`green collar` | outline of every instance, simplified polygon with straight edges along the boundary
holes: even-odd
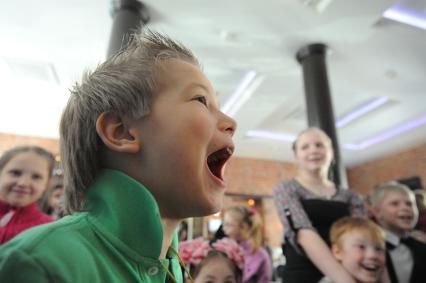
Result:
[[[88,192],[84,210],[89,213],[89,221],[111,240],[125,246],[127,250],[136,252],[140,256],[158,259],[162,248],[163,233],[158,206],[154,198],[148,189],[138,182],[125,174],[119,171],[108,169],[104,169],[98,175]],[[177,236],[176,233],[171,245],[177,250]]]

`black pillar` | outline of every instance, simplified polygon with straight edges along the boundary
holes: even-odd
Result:
[[[341,163],[338,141],[336,131],[331,97],[328,82],[326,62],[327,46],[320,43],[306,45],[298,50],[296,57],[297,61],[302,65],[305,90],[306,108],[308,119],[308,125],[311,127],[318,127],[325,131],[331,139],[333,144],[335,163],[332,169],[332,178],[335,183],[344,187],[347,187],[346,173],[344,168]]]
[[[146,6],[142,3],[136,0],[112,0],[112,9],[111,13],[113,18],[113,22],[107,54],[107,58],[113,55],[125,47],[129,40],[129,35],[138,29],[143,25],[147,23],[149,19],[149,14]]]

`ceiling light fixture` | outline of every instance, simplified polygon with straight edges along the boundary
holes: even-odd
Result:
[[[385,141],[391,138],[413,129],[422,125],[426,123],[426,115],[422,116],[422,117],[409,121],[398,126],[390,129],[389,130],[367,139],[359,143],[353,144],[344,144],[345,148],[356,150],[362,150],[371,146]]]
[[[235,91],[231,95],[230,97],[225,103],[221,109],[221,111],[230,116],[234,116],[235,114],[241,107],[252,95],[262,82],[265,76],[257,76],[255,71],[251,70],[246,74],[238,85]]]
[[[404,9],[401,8],[396,6],[393,6],[387,10],[383,13],[383,17],[388,19],[409,25],[423,29],[426,29],[426,20],[425,16],[412,10]]]
[[[249,137],[262,138],[276,140],[291,142],[292,142],[296,139],[296,135],[291,134],[274,132],[262,130],[250,130],[246,132],[246,136]]]
[[[389,101],[389,97],[378,97],[369,101],[360,107],[350,112],[339,119],[336,123],[336,127],[339,128],[358,118],[367,113],[370,112],[375,109]]]
[[[389,130],[360,142],[353,144],[344,144],[343,147],[347,149],[354,150],[362,150],[367,148],[378,143],[380,143],[408,131],[420,126],[426,123],[426,115],[421,117],[407,122]],[[246,132],[246,136],[249,137],[261,138],[268,139],[284,141],[288,142],[292,142],[296,139],[296,135],[285,133],[274,132],[262,130],[251,130]]]

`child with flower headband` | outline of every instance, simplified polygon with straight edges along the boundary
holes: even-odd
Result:
[[[181,242],[179,244],[179,253],[183,261],[186,263],[190,270],[191,279],[196,283],[208,282],[219,283],[240,283],[242,278],[242,272],[244,265],[244,255],[239,245],[231,239],[225,238],[217,241],[211,244],[207,241],[201,238],[196,238],[198,239]]]
[[[263,239],[263,235],[262,231],[263,225],[261,217],[255,208],[251,208],[244,206],[236,206],[225,209],[224,214],[224,221],[223,228],[226,235],[230,238],[238,242],[244,253],[245,263],[243,270],[243,283],[269,283],[272,279],[272,263],[266,250],[262,247]]]

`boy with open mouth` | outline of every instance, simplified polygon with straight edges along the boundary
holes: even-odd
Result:
[[[330,232],[330,239],[332,246],[332,254],[343,267],[354,279],[358,283],[376,283],[381,282],[385,267],[385,240],[383,230],[375,223],[365,218],[355,217],[345,217],[336,221],[332,226]],[[332,282],[325,278],[320,283]]]
[[[177,235],[175,231],[182,219],[215,213],[221,209],[226,184],[224,180],[225,165],[234,151],[232,138],[236,128],[235,121],[220,111],[215,90],[201,69],[193,53],[180,44],[161,34],[145,30],[142,36],[135,35],[127,47],[84,76],[82,82],[74,87],[62,117],[60,128],[61,148],[67,205],[72,214],[54,223],[25,233],[0,250],[0,282],[182,282],[182,274],[177,251]]]
[[[402,184],[394,182],[390,182],[382,185],[375,189],[371,195],[372,211],[375,218],[386,233],[387,253],[386,263],[390,278],[392,283],[418,283],[425,282],[426,274],[426,270],[423,263],[426,262],[426,244],[422,243],[410,236],[410,232],[414,229],[418,219],[418,209],[416,205],[414,193],[406,186]]]

